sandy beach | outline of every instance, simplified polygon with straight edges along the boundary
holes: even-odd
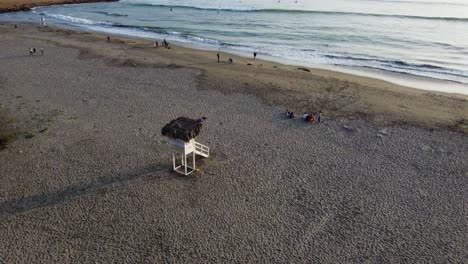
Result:
[[[74,4],[83,3],[106,2],[110,2],[115,0],[0,0],[0,13],[5,12],[27,11],[34,7],[43,6],[62,4]]]
[[[468,261],[468,193],[468,137],[468,105],[466,96],[413,89],[378,80],[318,69],[305,69],[221,53],[222,63],[216,63],[216,52],[194,50],[172,45],[171,49],[155,48],[150,41],[111,36],[110,44],[104,35],[29,25],[14,26],[5,24],[0,26],[0,133],[6,144],[0,155],[0,263],[46,262],[177,262],[200,263],[214,262],[323,263],[393,263],[397,262],[460,263]],[[171,172],[170,147],[160,133],[161,127],[178,116],[207,116],[199,141],[211,147],[211,158],[198,161],[201,171],[187,178]],[[310,124],[284,118],[281,114],[286,108],[298,113],[322,110],[324,123]],[[29,47],[44,48],[45,55],[28,55]],[[234,64],[226,64],[228,56],[234,58]]]

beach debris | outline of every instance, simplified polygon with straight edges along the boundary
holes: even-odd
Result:
[[[342,125],[342,129],[347,132],[354,132],[358,131],[354,128],[348,125],[344,125],[343,127]]]
[[[311,72],[309,69],[301,67],[300,67],[296,69],[307,72]]]
[[[383,128],[385,129],[382,129],[378,132],[383,135],[388,135],[389,134],[387,130],[388,129]]]

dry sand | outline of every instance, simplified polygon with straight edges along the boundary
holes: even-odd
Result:
[[[8,120],[6,129],[18,137],[0,155],[0,263],[42,262],[184,262],[193,263],[224,262],[386,263],[405,262],[443,263],[468,261],[468,164],[468,139],[465,134],[444,129],[455,125],[425,118],[424,112],[437,111],[453,120],[466,117],[466,97],[413,90],[370,79],[315,70],[310,73],[298,71],[289,66],[257,61],[251,66],[246,66],[247,60],[235,57],[235,65],[209,63],[212,53],[191,51],[176,46],[170,50],[149,48],[142,40],[114,40],[106,44],[103,36],[22,26],[18,31],[2,25],[0,35],[0,112]],[[198,140],[211,147],[212,157],[199,161],[201,171],[190,177],[182,177],[172,172],[167,139],[160,135],[160,128],[170,120],[181,115],[209,117]],[[287,106],[298,110],[323,108],[325,121],[320,125],[285,119],[279,114]],[[370,123],[392,123],[400,119],[418,126],[403,124],[383,128]],[[45,55],[28,56],[28,47],[45,48]],[[409,108],[423,107],[418,112],[398,111],[398,100]],[[439,129],[425,129],[440,122]],[[357,119],[343,119],[350,114]]]

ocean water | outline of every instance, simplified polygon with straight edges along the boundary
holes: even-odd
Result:
[[[41,7],[29,12],[2,15],[4,19],[20,18],[28,20],[40,21],[40,17],[45,17],[47,23],[78,27],[88,30],[141,37],[152,39],[164,39],[206,48],[226,51],[250,53],[256,51],[260,56],[287,60],[298,64],[331,66],[391,73],[447,81],[465,86],[468,82],[468,1],[461,0],[277,0],[122,0],[118,2]]]

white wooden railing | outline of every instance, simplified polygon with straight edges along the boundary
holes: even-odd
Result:
[[[209,147],[206,146],[197,142],[194,142],[195,149],[195,153],[204,157],[207,158],[209,157]]]

